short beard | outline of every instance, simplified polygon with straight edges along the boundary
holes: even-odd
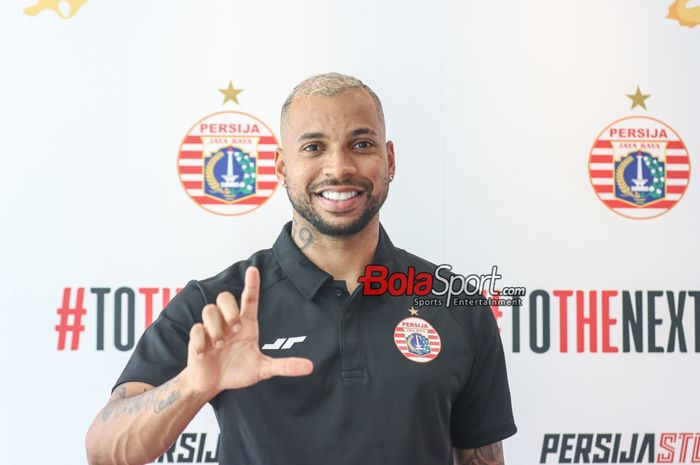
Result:
[[[388,191],[388,187],[377,197],[372,196],[373,188],[372,184],[368,182],[328,180],[314,185],[311,185],[306,193],[309,197],[315,195],[313,192],[317,190],[321,187],[336,186],[346,186],[361,187],[367,197],[367,205],[365,209],[357,219],[346,225],[341,226],[337,226],[326,221],[313,209],[310,202],[302,200],[300,195],[297,199],[291,194],[291,189],[287,188],[287,194],[291,204],[297,213],[320,233],[327,236],[339,237],[357,234],[364,229],[379,211],[387,197]]]

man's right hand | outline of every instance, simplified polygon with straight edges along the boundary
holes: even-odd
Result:
[[[282,358],[275,358],[262,354],[259,347],[258,308],[260,284],[259,271],[254,267],[248,267],[245,276],[245,285],[241,298],[241,306],[240,310],[233,295],[228,292],[222,292],[217,296],[216,305],[210,304],[204,307],[202,313],[203,323],[196,324],[191,328],[188,348],[187,377],[190,384],[195,390],[212,398],[225,389],[233,389],[246,387],[275,376],[301,376],[310,374],[314,367],[310,360],[296,357]]]

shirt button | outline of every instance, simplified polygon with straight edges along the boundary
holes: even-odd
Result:
[[[342,297],[344,293],[344,291],[340,289],[338,289],[336,290],[336,294],[338,297]]]

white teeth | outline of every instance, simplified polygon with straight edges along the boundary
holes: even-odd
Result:
[[[359,193],[356,191],[346,191],[342,192],[328,191],[324,191],[320,194],[325,198],[336,201],[341,201],[349,199],[357,195]]]

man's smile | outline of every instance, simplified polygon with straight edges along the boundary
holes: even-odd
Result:
[[[325,210],[335,213],[344,213],[352,210],[359,205],[365,193],[363,189],[353,186],[332,186],[315,191],[315,195]]]
[[[359,194],[359,191],[343,191],[342,192],[336,191],[323,191],[320,195],[327,199],[336,201],[340,201],[347,200]]]

